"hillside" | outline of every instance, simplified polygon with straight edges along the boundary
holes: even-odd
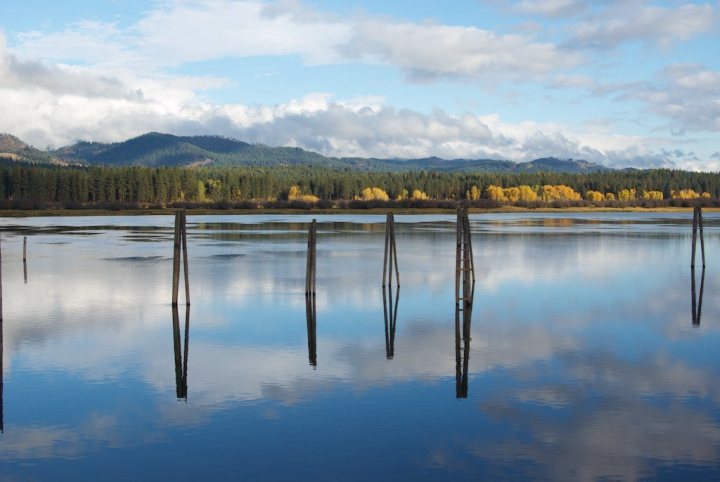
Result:
[[[9,162],[23,162],[30,163],[53,164],[60,163],[49,154],[32,147],[28,145],[13,135],[5,133],[0,133],[0,161]]]
[[[457,159],[447,160],[435,157],[412,159],[390,159],[350,157],[346,158],[329,157],[299,148],[287,147],[271,147],[259,144],[251,144],[233,139],[217,136],[180,136],[158,133],[149,133],[122,142],[112,143],[80,142],[46,153],[28,146],[16,137],[5,134],[0,135],[0,152],[13,161],[75,164],[80,165],[173,167],[224,166],[270,166],[313,165],[370,172],[387,171],[410,171],[423,170],[443,172],[465,172],[530,173],[543,171],[548,172],[581,173],[609,171],[606,167],[581,160],[564,160],[550,157],[523,163],[490,159]]]

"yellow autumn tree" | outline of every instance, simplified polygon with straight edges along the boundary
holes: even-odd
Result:
[[[513,203],[517,202],[520,198],[520,191],[518,187],[511,187],[507,188],[503,188],[503,195],[506,200]]]
[[[428,200],[429,196],[424,192],[418,189],[415,189],[412,194],[412,199],[415,200]]]
[[[615,194],[611,192],[607,192],[605,195],[605,200],[610,201],[614,201],[616,198]]]
[[[625,201],[634,200],[636,199],[636,190],[634,189],[621,189],[617,194],[617,199],[621,201]]]
[[[691,189],[683,189],[678,191],[674,190],[671,191],[671,197],[674,199],[694,199],[702,196],[698,193]]]
[[[519,193],[519,200],[526,202],[532,202],[537,200],[538,196],[537,192],[527,185],[521,185],[518,187]]]
[[[605,200],[605,197],[601,192],[592,190],[588,190],[585,194],[585,199],[592,202],[600,202]]]
[[[648,200],[663,200],[664,198],[663,193],[660,191],[643,191],[642,198]]]
[[[388,194],[383,190],[379,188],[375,187],[367,187],[361,191],[360,199],[368,201],[371,200],[376,200],[385,201],[389,200]]]
[[[559,200],[581,200],[581,195],[568,186],[562,185],[545,185],[541,187],[542,195],[542,201],[549,202]]]
[[[504,201],[505,199],[504,193],[502,188],[498,186],[491,185],[486,188],[486,192],[488,199],[495,201]]]
[[[309,194],[303,194],[301,189],[298,185],[294,185],[289,188],[288,194],[288,200],[293,201],[318,202],[319,197]]]
[[[470,188],[469,195],[469,199],[474,200],[478,200],[480,197],[480,191],[478,187],[474,185]]]

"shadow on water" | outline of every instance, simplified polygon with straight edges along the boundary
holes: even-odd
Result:
[[[465,284],[462,300],[455,305],[455,342],[456,364],[456,398],[468,398],[468,379],[471,332],[472,306],[473,308],[475,282]]]
[[[173,334],[175,367],[176,389],[176,398],[187,400],[188,385],[187,384],[187,376],[189,345],[190,308],[190,307],[189,304],[186,308],[185,317],[184,340],[183,347],[181,347],[181,340],[179,316],[177,305],[172,307],[173,325]]]
[[[317,365],[317,351],[316,328],[316,300],[314,294],[308,293],[306,296],[306,316],[307,322],[308,346],[309,364],[315,368]]]
[[[694,326],[699,326],[701,319],[704,286],[705,272],[705,267],[702,268],[699,292],[696,292],[696,283],[695,268],[691,266],[691,287],[692,309],[692,322]]]
[[[383,298],[384,318],[385,334],[386,356],[388,360],[393,359],[394,355],[396,326],[399,301],[400,291],[400,287],[398,286],[394,297],[392,285],[388,285],[387,288],[383,287]]]

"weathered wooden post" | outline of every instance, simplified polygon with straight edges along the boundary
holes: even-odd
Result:
[[[1,240],[0,243],[0,320],[1,322],[3,318],[2,301],[2,253]]]
[[[457,211],[456,238],[456,269],[455,284],[456,304],[466,299],[471,283],[475,283],[474,263],[469,219],[467,206]]]
[[[696,206],[693,211],[693,221],[692,244],[691,267],[695,267],[696,250],[698,231],[699,233],[701,248],[702,266],[705,267],[704,231],[703,228],[702,209],[700,206]]]
[[[0,248],[0,433],[4,433],[4,381],[3,350],[3,327],[2,304],[2,280],[1,245]]]
[[[315,218],[310,225],[308,233],[307,265],[306,270],[306,290],[305,288],[306,295],[315,295],[316,281],[316,246],[317,224]]]
[[[186,305],[190,305],[189,276],[187,252],[186,227],[185,211],[177,211],[175,217],[174,245],[173,252],[173,280],[172,305],[177,307],[178,301],[180,270],[181,269],[180,260],[182,255],[184,259],[183,265],[185,280]]]
[[[26,262],[27,256],[27,239],[26,235],[23,239],[23,262]]]
[[[385,246],[383,272],[383,286],[389,285],[387,282],[389,278],[389,284],[392,284],[393,268],[396,275],[396,283],[398,287],[400,285],[399,268],[397,258],[397,253],[395,237],[394,220],[394,215],[389,213],[388,212],[386,220]]]

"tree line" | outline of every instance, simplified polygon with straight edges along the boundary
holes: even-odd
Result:
[[[397,201],[456,201],[505,203],[544,202],[559,200],[601,202],[616,201],[633,192],[633,199],[659,201],[692,196],[682,196],[677,193],[695,193],[714,200],[720,199],[720,174],[663,169],[647,170],[628,170],[578,174],[545,172],[535,173],[482,173],[418,171],[402,172],[361,172],[346,168],[307,166],[177,168],[173,167],[73,167],[29,165],[8,163],[0,166],[0,199],[4,207],[28,207],[28,204],[71,207],[96,206],[110,203],[164,207],[180,203],[300,202],[321,203],[358,200],[391,202]],[[576,192],[578,197],[555,195],[551,197],[547,193],[566,193]]]

